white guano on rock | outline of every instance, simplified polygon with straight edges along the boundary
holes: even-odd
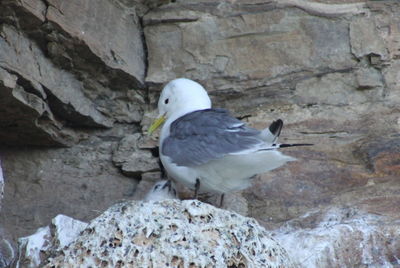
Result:
[[[57,256],[51,257],[46,267],[179,267],[242,267],[293,267],[292,263],[284,249],[253,219],[244,217],[232,212],[219,209],[199,201],[189,200],[184,201],[172,200],[165,200],[161,202],[147,202],[129,201],[117,204],[92,221],[77,239]]]

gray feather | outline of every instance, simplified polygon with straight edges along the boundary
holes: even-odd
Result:
[[[221,158],[226,155],[232,153],[236,153],[248,149],[253,148],[257,145],[263,143],[259,130],[248,127],[241,121],[231,116],[227,110],[221,109],[207,109],[197,111],[184,115],[173,122],[170,126],[170,135],[163,141],[162,148],[162,153],[171,158],[172,162],[181,166],[195,166],[207,163],[208,161]]]

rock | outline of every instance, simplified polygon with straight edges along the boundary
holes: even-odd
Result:
[[[146,81],[152,84],[162,84],[176,77],[189,77],[202,83],[209,91],[217,103],[238,111],[251,108],[263,104],[270,104],[276,100],[283,101],[291,95],[290,89],[300,80],[313,74],[324,73],[328,70],[337,71],[353,68],[356,64],[350,49],[348,30],[348,23],[344,20],[333,21],[323,16],[311,16],[296,8],[277,8],[269,2],[255,4],[231,4],[226,2],[219,4],[179,4],[161,7],[144,15],[145,34],[149,52],[149,67]],[[153,98],[153,103],[158,97],[158,91]]]
[[[25,237],[19,239],[19,255],[16,263],[17,267],[25,267],[30,268],[39,267],[44,260],[45,257],[49,255],[54,251],[61,250],[72,242],[87,225],[88,224],[63,215],[57,215],[52,221],[52,225],[50,226],[42,227],[37,230],[35,234]]]
[[[122,84],[143,87],[144,72],[145,68],[143,43],[140,34],[140,24],[134,8],[122,8],[118,1],[90,2],[83,6],[77,1],[64,2],[56,0],[46,1],[7,1],[2,4],[2,10],[0,14],[8,23],[19,27],[32,38],[39,41],[38,43],[46,47],[55,62],[69,68],[73,67],[91,72],[100,72],[96,75],[101,75],[104,82],[115,82],[111,87],[117,87]],[[97,65],[97,70],[88,70],[91,65]],[[116,32],[114,25],[119,25]]]
[[[38,228],[47,225],[56,214],[74,215],[76,219],[87,221],[95,217],[117,200],[132,197],[137,184],[137,180],[124,176],[118,168],[114,166],[111,160],[113,151],[121,137],[118,132],[133,132],[135,128],[130,127],[119,130],[98,133],[99,136],[92,136],[88,140],[70,148],[52,148],[46,149],[34,148],[2,148],[1,150],[4,172],[8,181],[5,185],[5,193],[0,220],[0,224],[13,239],[31,234]]]
[[[309,268],[320,267],[398,267],[398,261],[397,255],[400,244],[398,224],[385,217],[375,214],[370,214],[351,208],[332,208],[326,211],[311,212],[295,220],[289,221],[282,227],[275,231],[274,237],[287,251],[298,267],[305,267]]]
[[[141,41],[139,20],[133,9],[122,9],[115,5],[110,1],[106,1],[99,3],[95,1],[90,1],[82,6],[80,1],[69,1],[68,3],[58,0],[49,0],[46,18],[49,23],[61,28],[61,31],[68,35],[67,40],[58,39],[62,36],[52,35],[53,42],[66,41],[70,41],[70,45],[78,49],[81,41],[89,50],[86,57],[96,57],[103,61],[109,72],[115,72],[114,83],[125,83],[130,87],[138,86],[143,83],[145,67],[144,62],[144,54],[143,45]],[[95,54],[95,56],[89,56],[89,52]],[[69,39],[77,38],[80,42]],[[52,55],[58,57],[59,53]],[[60,46],[65,47],[65,43]],[[112,85],[112,87],[117,87],[117,85]],[[68,54],[73,52],[69,50]],[[113,27],[116,25],[120,27]],[[121,81],[124,79],[128,81]]]
[[[109,119],[105,118],[84,95],[82,85],[77,79],[67,72],[54,68],[53,64],[44,56],[42,51],[31,41],[10,27],[3,26],[2,34],[5,43],[1,50],[2,56],[7,64],[2,67],[16,73],[20,73],[22,77],[20,83],[24,83],[24,78],[29,81],[33,80],[32,84],[40,84],[46,92],[47,96],[50,100],[50,106],[55,112],[57,116],[79,126],[111,127],[111,123]],[[25,51],[16,55],[16,51]]]
[[[55,215],[62,213],[88,222],[117,200],[125,198],[140,199],[153,183],[163,177],[157,163],[157,137],[142,139],[151,120],[157,113],[154,109],[162,84],[176,77],[188,77],[200,82],[210,93],[214,106],[230,109],[233,114],[257,128],[264,128],[280,117],[284,122],[280,142],[314,143],[312,147],[287,148],[284,153],[297,157],[297,161],[253,179],[251,188],[225,197],[225,208],[253,217],[268,229],[286,231],[283,227],[288,221],[295,239],[303,236],[320,245],[325,244],[328,251],[313,255],[305,264],[324,263],[333,251],[336,257],[328,264],[351,267],[355,265],[396,266],[399,248],[394,239],[379,234],[379,228],[395,236],[394,228],[398,228],[399,196],[398,134],[400,130],[400,16],[400,4],[394,1],[364,1],[324,0],[314,1],[292,0],[211,1],[127,0],[91,1],[77,9],[78,1],[0,1],[0,148],[6,179],[0,222],[6,240],[0,248],[9,264],[16,237],[25,236],[46,225]],[[328,215],[343,215],[336,208],[350,208],[358,213],[349,218],[341,217],[326,230],[319,226]],[[371,225],[374,230],[371,235],[376,241],[360,238],[363,231],[356,221]],[[298,264],[313,249],[308,247],[295,256]],[[372,259],[366,255],[373,244],[380,249]],[[193,198],[193,192],[181,189],[181,198]],[[212,196],[206,201],[216,204],[219,196]],[[366,246],[362,252],[352,241]],[[378,256],[386,262],[379,263],[374,257]],[[360,231],[350,232],[345,225]],[[334,237],[343,242],[335,245]]]
[[[396,139],[398,112],[386,103],[374,104],[372,111],[370,103],[345,106],[324,106],[314,105],[310,107],[286,106],[286,111],[278,109],[272,112],[261,112],[251,119],[253,126],[259,126],[276,118],[288,118],[287,122],[282,129],[281,141],[291,143],[303,142],[315,144],[311,147],[301,147],[285,150],[286,154],[296,157],[298,161],[291,163],[280,169],[264,174],[259,178],[254,179],[251,188],[246,190],[244,194],[249,201],[249,215],[254,217],[265,225],[271,228],[282,222],[298,217],[317,207],[324,207],[336,202],[344,205],[355,200],[365,200],[371,196],[361,194],[364,188],[373,181],[377,197],[384,198],[384,192],[379,192],[380,183],[393,181],[393,192],[400,187],[399,183],[394,183],[398,166],[395,160],[397,156],[396,149]],[[345,197],[345,193],[356,190],[360,190],[350,198]],[[380,119],[384,113],[385,120]],[[393,149],[388,148],[393,145]]]
[[[214,106],[228,108],[256,128],[266,128],[271,121],[281,118],[285,122],[280,141],[290,143],[314,143],[313,147],[289,149],[285,153],[297,157],[297,161],[255,179],[252,187],[242,193],[248,204],[248,213],[269,228],[275,228],[316,208],[322,208],[334,205],[356,205],[363,209],[378,211],[387,214],[398,200],[394,196],[400,185],[394,182],[397,172],[396,136],[399,130],[399,66],[398,17],[399,5],[395,3],[366,3],[332,5],[324,3],[297,1],[229,3],[179,2],[152,10],[144,16],[145,33],[149,51],[149,66],[147,80],[150,84],[150,101],[154,103],[158,98],[160,85],[173,78],[182,76],[192,78],[204,85],[212,97]],[[386,200],[382,188],[384,183],[392,184],[391,196]],[[373,201],[363,194],[367,186],[370,197]],[[375,158],[371,150],[379,150]],[[375,202],[383,202],[379,207]]]
[[[397,103],[397,101],[400,97],[400,82],[399,84],[400,78],[400,74],[398,71],[400,68],[400,61],[395,61],[393,64],[385,68],[383,72],[384,80],[387,85],[387,89],[388,99],[393,101],[393,103]]]
[[[3,228],[0,228],[0,267],[7,267],[11,264],[15,257],[15,251],[9,236],[4,232]],[[1,212],[1,207],[4,194],[4,179],[2,167],[1,162],[1,158],[0,161],[0,210]]]
[[[0,56],[5,60],[0,64],[2,84],[1,94],[5,96],[1,99],[5,107],[12,103],[17,103],[9,108],[1,111],[3,119],[1,131],[4,137],[0,143],[10,145],[25,144],[34,145],[69,145],[79,140],[66,126],[63,130],[64,120],[70,124],[77,126],[108,127],[112,126],[112,121],[103,116],[94,106],[92,102],[83,95],[81,83],[72,76],[64,71],[56,69],[35,45],[11,27],[3,26],[0,46]],[[21,137],[7,136],[9,132],[16,133]],[[24,53],[16,53],[16,51],[24,51]]]
[[[53,230],[52,234],[54,239],[52,241],[54,247],[55,245],[57,249],[62,249],[67,246],[76,239],[81,232],[87,225],[87,223],[80,221],[64,215],[60,214],[53,218],[51,227]]]
[[[0,104],[3,107],[11,107],[0,111],[0,113],[3,119],[0,123],[1,127],[0,134],[1,141],[0,144],[14,145],[24,143],[34,145],[64,145],[71,144],[77,141],[77,137],[74,134],[62,129],[62,123],[55,119],[46,102],[41,98],[34,94],[26,92],[23,87],[17,85],[18,78],[0,67],[0,93],[1,97]],[[13,132],[13,135],[8,134]]]
[[[50,249],[51,243],[51,236],[50,227],[46,226],[38,229],[32,236],[24,237],[19,239],[19,257],[17,263],[17,267],[21,266],[31,268],[39,267],[42,261],[41,257],[41,253],[46,251]]]
[[[4,132],[27,132],[26,136],[32,135],[38,138],[28,139],[24,135],[13,140],[2,139],[3,144],[14,145],[26,143],[30,145],[72,145],[80,139],[75,129],[71,130],[67,127],[111,127],[114,121],[131,123],[140,121],[143,114],[144,96],[143,86],[145,67],[144,52],[139,19],[134,8],[125,9],[116,3],[107,1],[101,4],[88,3],[87,8],[76,8],[77,2],[64,3],[55,0],[47,3],[40,1],[2,1],[1,6],[0,18],[6,22],[2,27],[2,40],[0,50],[0,56],[3,60],[0,67],[17,76],[17,83],[23,90],[36,95],[43,100],[37,100],[41,106],[49,106],[44,115],[27,117],[36,112],[26,112],[22,115],[11,114],[19,118],[28,117],[24,123],[39,125],[13,129],[9,127],[14,120],[5,121],[2,128]],[[113,25],[118,25],[119,32],[115,31]],[[9,119],[8,113],[1,116]],[[4,98],[10,104],[12,100]]]
[[[381,72],[373,68],[361,68],[355,72],[357,81],[357,83],[360,89],[371,89],[379,87],[381,88],[384,86],[383,83],[383,78]]]
[[[381,174],[391,175],[396,176],[400,176],[400,164],[398,160],[400,157],[400,137],[397,135],[389,136],[379,136],[385,133],[375,133],[375,138],[370,137],[369,139],[360,144],[358,152],[363,159],[366,163],[367,167],[371,169],[374,173]]]
[[[142,150],[139,148],[139,144],[143,139],[141,134],[137,133],[138,134],[129,135],[125,136],[120,142],[113,154],[113,161],[116,166],[120,167],[122,172],[127,176],[138,177],[140,178],[143,173],[159,171],[159,165],[157,159],[154,158],[149,150]]]
[[[315,77],[299,82],[296,86],[296,94],[299,98],[299,102],[310,104],[318,103],[319,104],[342,105],[347,105],[355,103],[361,103],[367,101],[367,96],[362,92],[355,92],[356,84],[356,80],[353,74],[332,73],[334,74],[328,74],[321,77]]]
[[[1,233],[0,242],[0,267],[7,267],[11,266],[11,265],[14,260],[16,256],[16,252],[10,240],[3,238],[3,232]]]
[[[45,267],[79,266],[84,267],[91,266],[114,267],[118,266],[149,267],[173,266],[180,267],[218,267],[227,266],[238,267],[242,266],[251,267],[293,267],[292,263],[284,249],[253,219],[248,218],[226,211],[217,209],[209,205],[196,201],[166,200],[162,202],[140,202],[132,201],[116,204],[90,223],[80,236],[71,244],[57,255],[48,259],[48,263]]]
[[[387,48],[384,43],[383,39],[381,39],[377,31],[373,20],[371,20],[365,17],[360,17],[362,18],[354,19],[350,24],[350,36],[352,52],[358,58],[370,55],[379,57],[383,60],[388,60],[388,53]]]
[[[145,61],[145,50],[141,30],[140,20],[136,14],[135,8],[124,8],[115,1],[105,1],[101,3],[94,1],[89,2],[82,6],[80,1],[71,1],[67,3],[63,1],[53,0],[49,4],[46,15],[47,22],[43,27],[44,37],[50,41],[46,48],[53,62],[75,74],[82,80],[85,90],[85,95],[93,101],[101,112],[119,122],[130,123],[138,123],[142,119],[145,92],[144,87],[144,76],[146,68]]]
[[[2,205],[1,207],[4,194],[4,177],[2,167],[2,162],[1,162],[2,160],[0,159],[0,212],[2,207]]]

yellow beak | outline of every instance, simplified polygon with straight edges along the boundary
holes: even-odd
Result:
[[[162,116],[161,116],[155,120],[151,126],[150,126],[148,130],[148,134],[149,136],[158,128],[165,122],[166,118],[163,114]]]

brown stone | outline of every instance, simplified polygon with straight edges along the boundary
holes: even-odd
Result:
[[[299,160],[253,179],[251,188],[226,196],[224,208],[249,215],[282,237],[300,267],[389,267],[397,265],[400,245],[398,241],[399,198],[400,64],[400,4],[394,1],[292,0],[198,1],[131,0],[89,1],[83,4],[77,1],[7,1],[0,2],[0,144],[17,145],[72,145],[67,149],[13,148],[1,149],[6,174],[5,195],[2,207],[1,224],[13,237],[30,233],[39,226],[47,225],[50,218],[61,212],[85,220],[93,216],[120,198],[139,198],[162,176],[157,161],[157,135],[142,139],[156,113],[154,109],[163,84],[176,77],[189,77],[203,84],[210,94],[215,107],[227,108],[250,125],[262,130],[279,117],[285,122],[279,142],[292,143],[314,143],[310,147],[285,148],[284,152]],[[180,189],[181,198],[193,198],[193,191]],[[218,196],[206,196],[204,200],[217,205]]]

